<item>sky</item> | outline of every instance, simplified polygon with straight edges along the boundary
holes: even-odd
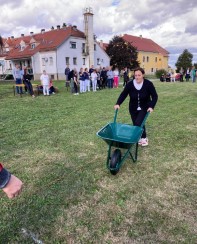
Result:
[[[56,27],[58,25],[62,26],[63,23],[76,25],[79,30],[84,31],[83,16],[83,9],[90,6],[93,10],[94,16],[93,22],[94,26],[94,33],[97,37],[98,41],[108,42],[116,35],[130,34],[136,36],[142,35],[145,38],[149,38],[170,52],[169,64],[173,69],[179,56],[186,49],[193,54],[193,63],[197,63],[197,0],[138,0],[60,0],[56,1],[52,0],[0,0],[0,11],[1,15],[0,34],[3,37],[9,37],[11,36],[18,37],[22,34],[29,35],[30,32],[39,33],[41,29],[50,30],[52,26]]]

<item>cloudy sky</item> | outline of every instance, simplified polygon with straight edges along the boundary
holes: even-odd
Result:
[[[77,25],[78,29],[83,30],[83,7],[92,7],[94,14],[94,31],[98,39],[107,42],[115,35],[125,34],[129,34],[137,36],[141,35],[146,38],[150,38],[157,43],[170,52],[169,64],[173,67],[179,56],[186,48],[194,55],[193,62],[197,63],[197,0],[191,0],[189,1],[183,0],[105,0],[44,0],[0,0],[1,5],[0,10],[1,14],[0,33],[3,37],[7,37],[12,36],[16,37],[22,34],[28,35],[32,30],[35,34],[43,28],[48,30],[53,26],[62,25],[63,23]]]

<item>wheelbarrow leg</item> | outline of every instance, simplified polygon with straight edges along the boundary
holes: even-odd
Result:
[[[135,152],[134,157],[130,151],[129,152],[129,153],[134,163],[135,162],[137,161],[138,151],[138,143],[136,143],[135,146]]]
[[[106,165],[108,169],[109,167],[109,161],[111,157],[111,147],[112,147],[110,143],[108,150],[107,160]]]

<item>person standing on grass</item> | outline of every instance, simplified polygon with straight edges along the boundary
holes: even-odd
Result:
[[[49,89],[50,79],[48,73],[47,75],[45,70],[43,70],[43,74],[40,76],[40,80],[43,87],[43,92],[44,96],[47,95],[49,96]]]
[[[21,193],[23,183],[22,182],[20,179],[13,175],[7,170],[5,169],[1,163],[0,164],[0,189],[2,189],[4,191],[8,198],[13,198],[17,196]]]
[[[96,92],[97,86],[97,73],[95,69],[94,69],[92,73],[91,73],[92,87],[93,92]]]
[[[113,88],[113,79],[114,75],[112,69],[112,68],[110,65],[107,72],[107,84],[108,88]]]
[[[16,85],[22,85],[23,74],[20,68],[20,65],[16,64],[14,70],[13,68],[13,72],[12,72]],[[22,94],[23,92],[22,87],[20,87],[16,86],[16,90],[17,94]]]
[[[123,80],[124,80],[123,84],[123,88],[126,86],[129,80],[128,71],[127,67],[125,67],[123,73]]]
[[[195,66],[193,66],[190,72],[190,75],[192,79],[192,83],[196,82],[196,71]]]
[[[78,74],[75,68],[74,71],[73,75],[74,89],[74,95],[79,95],[78,90]]]
[[[114,76],[113,80],[114,79],[113,85],[114,83],[114,88],[118,88],[119,72],[117,66],[113,72]]]
[[[100,77],[100,81],[102,85],[102,88],[105,88],[106,86],[107,76],[107,72],[104,66],[102,70],[101,69]]]
[[[66,81],[65,86],[68,87],[68,80],[69,82],[68,77],[70,70],[69,65],[67,65],[67,67],[65,69],[65,79]]]
[[[83,74],[85,81],[85,91],[90,91],[90,77],[88,71],[88,70],[86,67]]]
[[[143,69],[139,67],[134,70],[134,80],[126,84],[126,85],[124,89],[120,95],[114,107],[114,109],[120,109],[120,106],[124,101],[128,95],[130,96],[129,109],[130,114],[134,125],[139,127],[142,123],[145,117],[147,112],[153,112],[153,111],[158,99],[158,96],[154,86],[152,82],[144,78],[145,73]],[[139,145],[143,146],[147,146],[148,144],[148,138],[147,138],[145,126],[143,128],[143,133],[141,138],[139,141]]]
[[[83,73],[83,68],[80,68],[79,75],[79,81],[80,89],[80,93],[84,93],[85,91],[85,79]]]

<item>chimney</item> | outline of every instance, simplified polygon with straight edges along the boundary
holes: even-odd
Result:
[[[11,36],[11,39],[14,39],[14,36]]]
[[[41,30],[42,35],[45,31],[45,29],[41,29]]]
[[[75,30],[77,30],[77,26],[75,25],[72,26],[73,30],[77,31]]]
[[[142,35],[138,36],[142,39]]]
[[[57,30],[60,30],[60,25],[57,25]]]
[[[21,37],[24,37],[24,34],[21,34]]]
[[[102,49],[103,47],[103,40],[100,40],[99,46],[100,45]]]
[[[33,36],[34,32],[30,32],[30,35]]]
[[[84,31],[86,38],[86,44],[85,44],[89,51],[89,63],[86,65],[89,65],[90,68],[92,64],[93,66],[94,64],[94,41],[93,24],[93,12],[92,8],[88,7],[90,8],[85,8],[83,12],[84,18]]]

